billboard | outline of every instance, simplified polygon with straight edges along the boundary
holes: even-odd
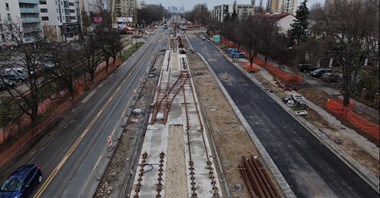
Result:
[[[120,23],[124,23],[133,22],[133,21],[132,17],[117,17],[117,22]]]
[[[102,21],[102,17],[94,17],[94,23],[101,23]]]

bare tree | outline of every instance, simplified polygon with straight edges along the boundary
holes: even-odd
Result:
[[[267,57],[271,55],[273,46],[275,42],[276,35],[279,34],[279,26],[278,28],[276,18],[265,15],[261,15],[261,17],[259,23],[259,37],[261,38],[259,44],[260,45],[258,50],[263,54],[265,55],[265,61],[267,61]]]
[[[110,54],[113,59],[113,64],[115,63],[117,56],[121,51],[123,48],[123,47],[122,43],[120,39],[120,35],[115,31],[111,31],[110,30],[108,39],[110,50]]]
[[[27,91],[19,89],[18,85],[7,90],[9,94],[16,102],[19,108],[22,112],[30,117],[32,126],[36,125],[38,120],[38,108],[40,100],[43,96],[44,93],[39,92],[41,85],[44,84],[44,79],[40,72],[40,63],[46,51],[46,44],[43,39],[40,29],[30,29],[28,34],[24,33],[20,23],[6,23],[4,32],[7,39],[14,45],[12,51],[8,51],[11,57],[11,63],[8,70],[12,75],[16,76],[17,80],[21,82],[23,86],[27,87]]]
[[[83,46],[82,51],[83,49],[83,54],[86,60],[85,68],[88,73],[90,76],[90,80],[94,82],[95,77],[95,73],[98,66],[102,61],[103,59],[102,54],[100,49],[101,47],[97,41],[96,36],[98,35],[92,34],[88,35],[90,36],[85,37],[81,44]]]
[[[46,74],[51,76],[55,83],[60,86],[59,90],[67,89],[70,95],[72,100],[74,99],[74,80],[84,73],[82,69],[81,69],[80,65],[84,63],[84,60],[81,55],[80,46],[72,43],[62,43],[58,44],[54,44],[50,45],[52,50],[46,53],[46,57],[44,61]]]
[[[260,41],[261,43],[260,32],[260,20],[261,20],[259,15],[255,15],[253,16],[249,16],[247,20],[240,21],[234,33],[235,34],[237,35],[237,43],[247,49],[247,53],[248,51],[250,64],[251,66],[253,63],[254,58],[257,54],[259,49]]]
[[[163,17],[169,17],[170,14],[169,13],[162,5],[147,5],[137,11],[138,24],[139,24],[143,26],[150,24],[154,22],[161,21]]]
[[[104,27],[102,28],[107,28],[107,29],[112,27],[112,19],[110,10],[111,4],[110,0],[93,0],[91,5],[93,9],[96,16],[102,17],[102,20],[99,25],[100,26]]]
[[[379,11],[379,2],[370,0],[354,0],[350,1],[342,0],[335,0],[333,4],[329,5],[328,10],[326,10],[325,21],[324,25],[328,40],[330,51],[336,59],[336,63],[341,67],[343,74],[343,97],[344,95],[343,105],[348,106],[351,96],[358,81],[359,74],[364,64],[365,60],[375,54],[379,53],[378,45]]]
[[[189,12],[185,14],[185,18],[190,21],[195,22],[197,22],[203,25],[209,24],[208,23],[210,18],[210,13],[208,10],[206,5],[204,4],[198,4],[193,7],[192,11]]]

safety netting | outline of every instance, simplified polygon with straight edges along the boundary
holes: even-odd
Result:
[[[368,120],[362,116],[352,111],[352,109],[355,104],[351,99],[349,106],[344,108],[342,100],[335,98],[329,98],[326,103],[326,107],[328,111],[332,112],[342,118],[343,118],[349,122],[362,131],[367,135],[372,138],[377,142],[379,142],[379,125],[372,122]]]

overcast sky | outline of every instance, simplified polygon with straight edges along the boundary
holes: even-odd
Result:
[[[212,8],[216,5],[225,4],[232,4],[234,0],[145,0],[146,4],[160,4],[160,3],[166,8],[170,6],[175,6],[177,7],[184,6],[186,11],[188,11],[192,10],[193,6],[197,4],[201,4],[206,3],[209,10],[214,9]],[[319,3],[323,4],[326,0],[308,0],[307,4],[309,8],[315,3]],[[238,4],[250,4],[252,0],[236,0]],[[266,0],[263,0],[264,7],[266,4]],[[256,4],[259,4],[260,0],[256,0]],[[302,0],[298,0],[299,3],[304,1]]]

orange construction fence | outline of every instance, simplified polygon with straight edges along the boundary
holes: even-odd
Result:
[[[326,103],[326,108],[331,112],[332,112],[348,121],[356,127],[367,134],[368,136],[372,138],[377,142],[379,142],[379,125],[371,122],[354,112],[352,110],[354,103],[349,102],[351,103],[348,107],[344,107],[343,104],[342,100],[338,99],[328,99]]]
[[[254,57],[254,63],[264,68],[274,76],[278,78],[282,81],[286,83],[292,83],[301,84],[303,81],[302,76],[285,71],[280,69],[281,68],[276,67],[269,63],[258,57]],[[249,57],[249,53],[245,50],[241,48],[233,42],[223,37],[222,36],[221,42],[226,46],[232,48],[238,48],[240,52],[245,53],[246,57]]]
[[[303,81],[302,76],[294,74],[292,74],[280,69],[280,68],[274,66],[268,62],[266,62],[262,59],[258,57],[254,57],[254,62],[264,68],[273,75],[285,82],[292,83],[301,84]]]
[[[115,64],[110,64],[108,70],[106,71],[104,62],[99,65],[97,70],[97,74],[95,78],[94,82],[84,82],[83,76],[74,81],[74,90],[77,95],[82,95],[85,89],[88,88],[92,89],[95,85],[99,83],[107,77],[107,76],[121,65],[120,59],[116,59]],[[17,134],[20,129],[29,126],[31,122],[30,117],[25,114],[20,117],[17,123],[10,123],[0,129],[0,145],[4,143],[6,139],[13,135]],[[47,111],[52,106],[57,105],[56,101],[49,98],[61,98],[67,96],[68,94],[67,90],[63,90],[56,94],[55,94],[41,102],[38,107],[38,115],[41,115]]]

